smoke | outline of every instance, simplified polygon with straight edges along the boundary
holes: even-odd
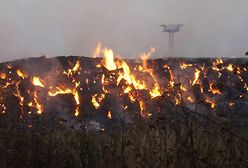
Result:
[[[247,31],[248,23],[247,0],[211,0],[207,1],[191,0],[183,2],[176,0],[124,0],[120,1],[112,0],[75,0],[71,1],[65,0],[21,0],[2,1],[0,2],[0,62],[4,61],[29,57],[35,57],[43,55],[50,57],[61,55],[80,55],[91,56],[94,48],[100,40],[103,44],[114,49],[119,54],[126,58],[133,58],[138,55],[142,51],[147,51],[152,45],[158,49],[153,57],[163,57],[167,55],[168,51],[168,35],[162,32],[160,24],[177,23],[185,24],[183,28],[176,36],[176,52],[177,56],[190,57],[242,56],[247,49],[248,40]]]

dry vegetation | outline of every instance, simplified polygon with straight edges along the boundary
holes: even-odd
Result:
[[[128,126],[117,123],[113,123],[104,131],[90,131],[83,129],[79,130],[67,129],[58,126],[53,129],[44,129],[38,124],[31,129],[14,129],[10,127],[1,130],[0,143],[0,167],[78,167],[142,167],[193,167],[197,168],[202,167],[247,167],[248,163],[248,156],[247,129],[235,129],[231,120],[218,122],[192,112],[181,110],[177,107],[168,105],[167,111],[163,111],[155,118],[144,121],[139,120]]]

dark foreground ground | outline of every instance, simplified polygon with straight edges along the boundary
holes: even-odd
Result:
[[[160,116],[155,120],[151,120],[134,125],[130,125],[128,130],[120,125],[111,130],[99,131],[73,130],[58,128],[52,130],[35,128],[28,130],[21,130],[5,129],[0,131],[0,168],[12,168],[21,167],[25,168],[62,167],[100,167],[120,167],[124,168],[129,167],[141,168],[162,167],[194,167],[198,168],[205,167],[217,167],[221,168],[226,167],[235,168],[239,167],[243,168],[248,167],[248,143],[244,140],[248,138],[247,131],[242,129],[238,130],[231,129],[231,123],[224,123],[218,126],[204,120],[200,123],[183,116],[183,114],[166,114],[166,116]]]

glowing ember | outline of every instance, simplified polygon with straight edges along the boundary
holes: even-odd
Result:
[[[36,104],[37,113],[40,114],[42,114],[42,107],[38,100],[38,96],[37,92],[34,92],[34,100]]]
[[[16,89],[17,91],[15,92],[18,92],[14,95],[19,99],[19,103],[22,115],[23,115],[24,111],[23,113],[24,98],[21,94],[20,89],[20,84],[19,86],[20,82],[19,81],[16,85]]]
[[[65,70],[63,73],[69,76],[75,73],[79,70],[80,66],[80,61],[78,60],[72,69],[68,69],[67,73]]]
[[[100,106],[100,105],[97,101],[96,99],[97,95],[98,94],[96,94],[92,96],[92,103],[97,110]]]
[[[211,99],[208,97],[206,98],[206,102],[210,104],[212,109],[214,109],[216,106],[215,102]]]
[[[198,81],[200,74],[200,70],[199,69],[195,69],[194,79],[192,83],[192,85],[195,85]]]
[[[6,74],[4,73],[0,73],[0,78],[4,80],[5,79],[7,78]]]
[[[41,81],[39,77],[35,76],[34,75],[32,82],[34,86],[37,86],[44,87],[44,85]]]
[[[139,102],[140,106],[140,110],[141,114],[142,117],[146,117],[146,109],[144,101],[140,100]]]
[[[230,64],[227,66],[227,70],[232,71],[234,70],[233,66],[234,65]]]
[[[103,94],[102,93],[99,97],[98,94],[94,94],[92,97],[92,103],[96,109],[99,109],[101,101],[105,98],[105,95]]]
[[[107,117],[110,119],[112,119],[112,115],[111,111],[108,111]]]
[[[192,67],[194,65],[192,64],[187,64],[183,62],[184,63],[180,63],[180,68],[183,70],[189,67]]]
[[[192,98],[193,97],[188,96],[187,99],[188,101],[193,103],[194,102]]]
[[[220,90],[216,89],[213,87],[214,83],[210,83],[210,90],[209,91],[213,94],[221,94]]]
[[[55,96],[61,94],[70,94],[74,92],[72,90],[68,88],[64,89],[62,89],[58,87],[56,88],[57,90],[53,92],[52,91],[48,93],[50,97],[51,96]]]
[[[26,79],[27,75],[25,73],[18,69],[17,71],[16,71],[18,76],[24,79],[25,77]]]

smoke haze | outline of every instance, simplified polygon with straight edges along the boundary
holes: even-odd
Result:
[[[248,47],[248,9],[248,0],[190,0],[186,1],[174,0],[124,0],[120,1],[112,0],[8,0],[0,0],[0,62],[16,59],[45,55],[51,57],[59,55],[80,55],[91,56],[94,49],[99,40],[106,46],[112,48],[119,54],[126,58],[133,58],[138,55],[142,51],[147,51],[152,46],[158,48],[154,57],[163,57],[167,55],[168,51],[168,35],[162,32],[160,24],[179,23],[185,24],[183,28],[176,36],[176,52],[177,56],[186,57],[192,57],[243,56]]]

